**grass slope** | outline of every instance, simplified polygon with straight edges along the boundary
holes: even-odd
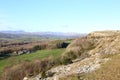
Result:
[[[43,59],[52,55],[53,56],[58,57],[66,50],[64,49],[55,49],[51,50],[41,50],[31,54],[26,54],[19,56],[12,57],[2,60],[0,60],[0,75],[3,71],[3,69],[7,66],[9,66],[17,64],[22,62],[23,61],[31,61],[37,58]]]

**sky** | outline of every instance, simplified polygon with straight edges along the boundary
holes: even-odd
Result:
[[[105,30],[119,30],[120,28],[120,0],[0,0],[0,31],[7,30],[11,30],[13,31],[18,30],[22,30],[30,32],[42,32],[46,31],[57,32],[68,32],[87,33],[92,31]]]

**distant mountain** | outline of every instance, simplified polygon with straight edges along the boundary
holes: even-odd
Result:
[[[18,31],[0,31],[0,38],[48,38],[46,39],[50,38],[54,38],[55,40],[55,38],[59,39],[72,38],[76,38],[81,37],[86,35],[87,34],[74,33],[70,33],[56,32],[32,32]]]
[[[21,34],[26,33],[26,32],[22,30],[16,31],[11,31],[7,30],[9,31],[0,31],[2,33],[15,34]]]
[[[81,37],[87,35],[83,33],[79,34],[81,33],[69,33],[57,32],[35,32],[33,33],[41,36],[52,37],[67,38],[76,38]]]
[[[9,34],[0,32],[0,38],[11,38],[20,37],[18,36],[13,34]]]

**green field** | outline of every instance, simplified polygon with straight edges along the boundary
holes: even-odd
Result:
[[[58,57],[66,50],[64,49],[54,49],[52,50],[43,50],[37,51],[34,53],[30,54],[26,54],[18,56],[11,57],[3,60],[0,60],[0,75],[2,73],[4,68],[7,66],[14,65],[22,62],[23,61],[31,61],[37,58],[43,59],[50,56],[51,55],[56,56],[54,57]]]

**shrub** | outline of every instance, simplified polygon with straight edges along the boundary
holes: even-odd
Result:
[[[68,43],[64,43],[66,42],[59,40],[54,41],[50,42],[47,46],[47,49],[56,49],[61,48],[65,48],[70,44]]]
[[[33,47],[33,50],[37,51],[35,50],[41,50],[41,46],[37,45]]]

